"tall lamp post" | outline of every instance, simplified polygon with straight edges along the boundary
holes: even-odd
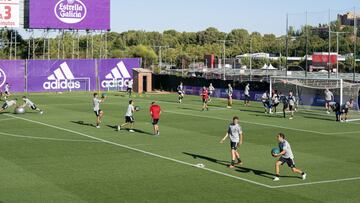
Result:
[[[217,41],[223,44],[223,68],[222,66],[223,70],[223,80],[226,80],[226,67],[225,69],[226,63],[226,43],[229,42],[234,42],[234,40],[229,40],[223,39],[225,40],[219,40]]]

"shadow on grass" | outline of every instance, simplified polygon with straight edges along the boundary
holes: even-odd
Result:
[[[249,168],[240,166],[236,166],[235,170],[238,172],[243,173],[252,173],[258,176],[265,177],[263,178],[274,179],[272,178],[276,175],[275,174],[268,172],[256,169]],[[221,160],[217,160],[217,159],[201,155],[194,154],[185,152],[183,152],[183,154],[191,156],[195,159],[201,159],[215,163],[220,165],[227,166],[227,168],[230,164],[230,162]],[[280,177],[289,178],[298,178],[300,177],[294,176],[282,176]]]
[[[153,136],[153,135],[152,133],[137,129],[132,129],[137,133],[144,134]],[[107,125],[107,127],[114,129],[116,132],[117,130],[117,125],[113,126],[115,125]],[[127,128],[122,128],[121,131],[128,131],[131,129]]]
[[[86,123],[83,121],[71,121],[71,123],[72,123],[84,126],[96,127],[94,124]]]

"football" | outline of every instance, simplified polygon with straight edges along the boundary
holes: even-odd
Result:
[[[16,114],[25,114],[25,108],[21,107],[17,107],[14,112]]]

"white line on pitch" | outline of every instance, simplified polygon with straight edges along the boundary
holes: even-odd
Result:
[[[351,181],[360,180],[360,177],[354,177],[352,178],[337,179],[331,180],[319,181],[313,182],[301,183],[297,184],[293,184],[277,186],[272,186],[273,189],[280,188],[294,187],[301,186],[312,185],[328,183],[334,183],[338,182]]]
[[[139,149],[125,145],[113,142],[103,139],[92,136],[82,133],[68,129],[45,123],[28,119],[15,116],[11,115],[6,115],[17,119],[24,120],[30,122],[57,129],[75,134],[96,140],[97,141],[113,145],[141,153],[163,159],[181,164],[186,165],[214,173],[228,177],[236,179],[253,184],[260,186],[261,186],[272,189],[301,186],[321,184],[329,183],[342,182],[349,181],[360,180],[360,177],[347,178],[343,179],[328,180],[322,181],[311,182],[295,184],[284,185],[276,186],[272,186],[254,181],[243,178],[222,172],[207,168],[203,168],[199,167],[195,164],[193,164],[175,159],[168,157],[149,152]]]
[[[113,145],[141,153],[152,156],[170,161],[189,166],[204,170],[210,172],[222,175],[228,177],[236,179],[253,184],[260,186],[262,186],[268,188],[273,188],[273,186],[272,186],[243,178],[229,174],[207,168],[203,168],[199,167],[195,164],[193,164],[179,160],[164,156],[153,153],[139,149],[125,145],[113,142],[103,139],[99,138],[79,132],[64,128],[49,124],[24,118],[11,115],[6,115],[8,116],[19,119],[49,127],[60,130],[68,132],[99,141],[105,143]]]
[[[0,135],[11,137],[21,138],[30,139],[44,140],[55,141],[72,142],[87,142],[96,143],[100,143],[100,141],[90,140],[82,140],[66,139],[55,138],[41,137],[31,136],[19,135],[15,134],[7,133],[0,132]],[[15,117],[14,119],[16,119]]]
[[[16,118],[7,118],[3,119],[0,119],[0,123],[2,121],[14,120]]]

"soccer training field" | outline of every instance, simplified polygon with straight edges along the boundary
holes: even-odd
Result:
[[[360,122],[346,123],[335,123],[333,114],[329,116],[324,112],[298,112],[293,120],[285,119],[278,115],[265,115],[260,103],[253,103],[251,107],[244,107],[242,101],[236,101],[232,110],[226,109],[226,100],[215,99],[210,104],[210,112],[201,112],[201,97],[186,96],[182,104],[177,104],[177,94],[135,96],[135,105],[141,107],[141,111],[135,113],[136,125],[136,133],[130,133],[124,130],[117,132],[115,126],[123,121],[128,101],[127,97],[109,94],[107,100],[100,106],[105,113],[101,130],[94,127],[95,117],[92,107],[92,93],[65,93],[63,94],[34,94],[29,96],[46,113],[42,115],[29,111],[24,115],[16,115],[8,113],[0,114],[0,202],[185,202],[360,202]],[[278,132],[285,133],[295,154],[296,165],[308,173],[307,180],[303,181],[286,166],[281,167],[281,181],[272,182],[275,159],[270,154],[270,150],[278,145],[275,137]],[[240,123],[244,131],[244,143],[239,149],[244,164],[232,170],[227,167],[230,161],[229,146],[228,140],[223,144],[218,143],[226,132],[231,119],[235,115],[240,116]],[[164,110],[160,122],[161,137],[152,137],[152,127],[148,110],[150,103],[156,99]],[[202,163],[204,167],[196,167]]]

